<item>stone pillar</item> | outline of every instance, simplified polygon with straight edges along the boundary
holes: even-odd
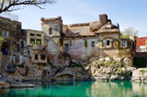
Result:
[[[131,46],[133,51],[136,52],[136,36],[129,36],[129,40],[130,39],[133,41],[133,45]]]

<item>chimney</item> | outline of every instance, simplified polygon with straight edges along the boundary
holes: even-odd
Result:
[[[102,24],[103,25],[107,23],[107,18],[108,18],[107,14],[100,14],[99,16],[99,20]]]

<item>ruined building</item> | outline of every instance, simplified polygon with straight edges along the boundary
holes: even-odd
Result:
[[[26,45],[25,43],[26,47],[25,51],[24,51],[27,56],[31,57],[32,63],[45,63],[45,64],[47,63],[46,52],[44,42],[44,33],[42,31],[32,30],[27,29],[26,31],[25,29],[26,33],[26,37],[27,35],[26,40]]]
[[[92,59],[97,59],[101,57],[119,58],[125,63],[132,63],[133,56],[135,49],[136,40],[133,36],[127,39],[121,39],[120,36],[119,25],[115,26],[105,13],[104,14],[99,15],[99,21],[95,21],[87,23],[72,24],[68,25],[64,25],[61,17],[46,19],[41,17],[42,25],[42,31],[33,30],[27,29],[21,29],[21,22],[11,20],[6,18],[0,17],[0,33],[4,39],[1,43],[0,62],[1,68],[0,73],[2,73],[5,78],[14,79],[23,79],[27,80],[34,79],[49,79],[52,75],[52,77],[56,75],[56,73],[62,71],[68,66],[72,63],[85,64],[89,63]],[[72,71],[75,72],[76,69]],[[70,69],[66,71],[71,71]],[[79,70],[82,72],[82,69]]]
[[[130,58],[126,61],[131,61],[132,59],[132,55],[134,51],[135,47],[135,38],[133,37],[128,38],[130,39],[122,39],[120,38],[120,34],[119,25],[115,26],[117,25],[112,24],[112,22],[108,17],[106,14],[102,14],[100,15],[99,16],[99,21],[95,21],[87,23],[83,23],[67,25],[64,25],[61,17],[45,19],[46,18],[41,18],[42,24],[42,31],[44,32],[45,38],[45,42],[47,46],[48,54],[48,56],[51,62],[55,62],[59,57],[62,54],[68,55],[72,61],[76,62],[77,63],[82,63],[93,57],[97,57],[98,58],[101,56],[105,57],[107,56],[111,58]]]
[[[16,53],[19,52],[20,48],[20,44],[19,43],[21,40],[21,35],[20,37],[21,29],[21,22],[11,20],[7,18],[1,17],[0,18],[0,34],[3,38],[3,39],[0,44],[1,44],[0,49],[0,58],[1,56],[0,61],[1,61],[0,65],[3,64],[7,64],[7,65],[11,63],[17,62],[20,60],[16,60]]]

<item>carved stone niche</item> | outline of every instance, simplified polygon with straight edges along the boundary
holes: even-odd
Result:
[[[113,48],[118,48],[119,44],[120,43],[116,40],[114,40],[113,43]]]
[[[112,45],[112,39],[110,38],[108,38],[103,40],[104,46],[106,48],[112,48],[113,43]]]

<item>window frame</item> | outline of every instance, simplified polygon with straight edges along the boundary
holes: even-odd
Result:
[[[35,60],[38,60],[38,54],[35,54]]]
[[[64,44],[64,51],[67,52],[69,51],[69,44],[67,43],[68,44]]]
[[[91,47],[95,47],[95,41],[91,41]]]
[[[106,40],[106,46],[110,46],[111,41],[110,40]]]
[[[127,41],[122,41],[122,45],[123,49],[125,47],[127,47]]]
[[[41,54],[40,57],[41,60],[45,60],[46,59],[46,55],[45,54]],[[42,57],[43,56],[45,57]]]
[[[53,33],[53,29],[51,28],[49,28],[49,35],[52,35]]]

